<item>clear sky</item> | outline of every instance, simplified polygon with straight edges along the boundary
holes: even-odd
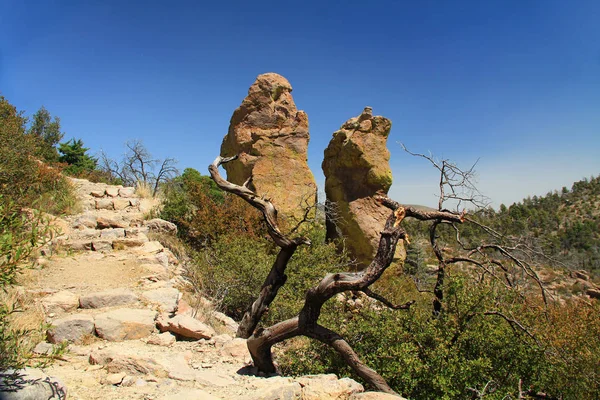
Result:
[[[320,184],[324,181],[320,166],[325,148],[336,128],[368,105],[394,122],[388,143],[394,180],[390,194],[400,202],[436,205],[436,174],[427,163],[404,154],[397,142],[404,142],[411,150],[451,159],[467,167],[479,158],[479,187],[497,205],[570,185],[574,181],[600,173],[600,1],[479,1],[207,1],[120,1],[0,0],[0,93],[30,116],[42,105],[60,118],[67,138],[81,138],[93,152],[103,149],[114,157],[120,157],[127,139],[141,139],[156,157],[177,157],[180,168],[193,167],[206,174],[207,165],[217,156],[233,110],[238,107],[257,75],[266,72],[279,72],[291,82],[297,107],[308,112],[310,127],[309,164]]]

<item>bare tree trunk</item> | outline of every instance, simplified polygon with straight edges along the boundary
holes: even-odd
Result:
[[[246,181],[243,186],[236,185],[222,178],[218,169],[221,164],[236,160],[237,156],[227,158],[217,157],[209,167],[209,171],[213,180],[223,190],[237,195],[262,212],[270,235],[274,241],[281,249],[272,267],[261,288],[259,296],[245,313],[239,325],[237,336],[244,338],[250,337],[256,328],[260,320],[276,296],[278,291],[285,283],[287,279],[285,272],[289,260],[300,244],[311,245],[310,240],[304,237],[288,238],[279,229],[277,221],[277,210],[270,200],[260,197],[248,188],[251,178]]]
[[[361,271],[331,274],[326,275],[319,284],[307,291],[304,305],[298,316],[276,324],[268,328],[255,330],[259,320],[277,294],[278,289],[286,282],[285,269],[299,244],[311,244],[307,239],[300,237],[291,240],[282,234],[277,226],[277,211],[270,201],[259,197],[248,188],[249,180],[242,186],[233,184],[223,179],[218,172],[218,166],[237,157],[226,158],[218,157],[209,167],[210,174],[220,188],[241,197],[263,213],[270,235],[281,249],[273,266],[262,287],[260,295],[244,316],[237,336],[252,334],[249,338],[247,344],[255,366],[261,371],[267,373],[275,373],[276,369],[272,357],[272,346],[287,339],[301,335],[316,339],[333,347],[363,380],[379,390],[388,393],[395,393],[378,373],[363,363],[348,343],[338,334],[318,324],[323,304],[337,294],[347,291],[360,291],[393,309],[408,309],[413,301],[396,306],[381,296],[371,291],[369,287],[379,279],[392,262],[398,241],[402,239],[408,241],[408,236],[400,224],[406,216],[423,220],[443,220],[461,223],[464,216],[449,212],[432,210],[422,210],[409,206],[405,207],[387,197],[381,196],[377,199],[392,211],[382,231],[376,255],[368,267]]]

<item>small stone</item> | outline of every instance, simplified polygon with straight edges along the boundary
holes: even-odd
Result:
[[[125,376],[122,381],[121,384],[121,386],[126,387],[130,387],[134,385],[138,379],[131,376]]]
[[[168,331],[187,338],[196,339],[210,339],[215,333],[211,327],[193,318],[185,315],[179,315],[172,318],[166,318],[163,316],[157,320],[157,324],[161,332]]]
[[[122,382],[126,375],[125,373],[116,373],[114,374],[109,374],[106,378],[106,383],[112,385],[118,385]]]
[[[45,342],[41,342],[37,344],[33,350],[33,352],[37,354],[50,355],[53,353],[54,347],[52,344]]]
[[[176,234],[177,232],[177,226],[173,223],[159,218],[155,218],[147,221],[143,224],[147,227],[152,231],[157,232]]]
[[[97,229],[118,228],[127,228],[129,227],[129,223],[121,219],[119,220],[113,218],[103,217],[98,217],[97,220]]]
[[[151,335],[148,339],[147,342],[149,344],[167,347],[170,346],[176,342],[176,337],[172,334],[169,332],[163,332],[163,333]]]

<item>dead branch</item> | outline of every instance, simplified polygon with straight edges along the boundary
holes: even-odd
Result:
[[[284,235],[278,227],[277,216],[277,210],[270,200],[260,197],[248,187],[252,178],[246,181],[243,186],[236,185],[222,178],[218,169],[220,165],[237,159],[237,155],[229,158],[217,157],[209,167],[209,171],[212,178],[221,189],[239,196],[262,213],[270,235],[276,244],[281,248],[271,269],[262,286],[258,297],[244,315],[238,329],[237,337],[247,338],[252,335],[262,317],[276,296],[278,291],[285,283],[287,279],[285,272],[288,262],[300,244],[311,245],[310,239],[301,236],[291,239]]]

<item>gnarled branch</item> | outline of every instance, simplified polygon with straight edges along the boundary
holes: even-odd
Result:
[[[277,219],[277,210],[270,200],[259,196],[248,187],[251,177],[242,186],[231,183],[221,176],[218,169],[220,165],[237,159],[237,155],[232,157],[217,157],[209,167],[209,171],[212,178],[221,189],[239,196],[262,213],[270,235],[276,244],[281,248],[271,269],[262,286],[258,297],[245,313],[239,325],[237,337],[247,338],[252,335],[262,317],[276,296],[278,291],[285,283],[287,279],[285,272],[289,260],[295,252],[298,246],[303,244],[310,245],[310,239],[302,237],[289,238],[282,233],[278,226]]]

